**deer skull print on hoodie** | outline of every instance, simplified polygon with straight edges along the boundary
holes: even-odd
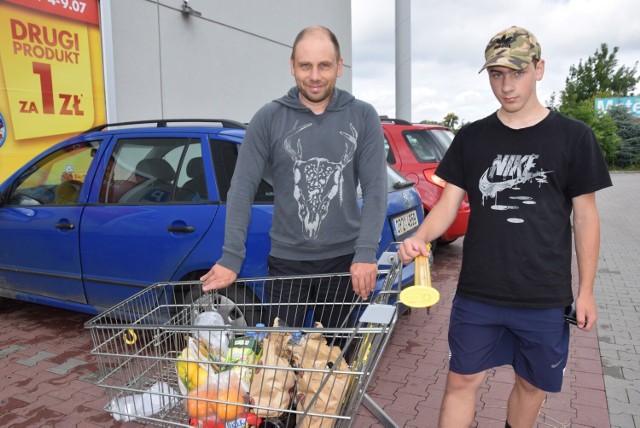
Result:
[[[353,262],[375,262],[387,204],[386,163],[381,124],[375,109],[369,104],[356,99],[347,92],[337,89],[324,113],[317,115],[300,102],[298,89],[294,87],[283,97],[267,104],[256,113],[249,126],[239,152],[236,168],[227,199],[228,211],[223,256],[220,262],[237,273],[245,256],[246,229],[251,217],[233,213],[249,213],[252,202],[260,179],[264,178],[273,185],[275,196],[273,221],[271,231],[271,255],[288,260],[321,260],[356,252]],[[362,208],[358,201],[358,185],[362,193]]]

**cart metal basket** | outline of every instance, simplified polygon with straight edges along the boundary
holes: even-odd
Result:
[[[99,369],[97,384],[105,389],[108,404],[104,408],[116,419],[165,426],[233,427],[246,426],[301,426],[310,427],[351,426],[360,405],[364,405],[387,426],[396,426],[365,392],[395,326],[398,314],[396,304],[402,269],[401,263],[392,255],[379,266],[378,275],[383,287],[369,300],[337,301],[318,294],[330,282],[332,286],[352,288],[350,274],[315,275],[243,279],[234,284],[235,289],[253,293],[251,297],[210,292],[201,293],[201,282],[167,282],[153,285],[88,321],[84,327],[90,330]],[[289,294],[292,289],[306,290],[305,299],[285,294],[276,300],[265,291],[284,288]],[[222,322],[202,322],[206,315],[223,318]],[[329,320],[336,325],[324,327],[317,319]],[[260,320],[264,325],[236,325]],[[254,299],[254,295],[263,296],[264,302]],[[292,322],[292,314],[297,314],[298,321]]]

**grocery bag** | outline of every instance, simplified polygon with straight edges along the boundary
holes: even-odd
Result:
[[[204,340],[210,345],[210,350],[218,353],[221,357],[221,358],[225,356],[229,345],[229,339],[228,334],[225,330],[225,325],[223,317],[216,311],[205,311],[197,314],[193,324],[201,328],[194,329],[194,331],[191,335],[197,339]],[[211,330],[202,328],[208,326],[214,327]]]
[[[247,410],[247,394],[238,375],[229,371],[221,372],[210,378],[210,383],[202,385],[188,392],[184,400],[184,405],[187,412],[195,426],[208,427],[225,427],[227,423],[233,424],[238,420],[242,419]]]
[[[272,332],[262,341],[262,355],[258,365],[263,366],[256,369],[250,386],[249,399],[251,405],[269,407],[273,409],[251,409],[258,417],[269,418],[274,418],[282,415],[283,411],[288,408],[291,402],[291,394],[295,386],[295,373],[290,369],[290,361],[286,356],[286,350],[291,334],[284,332]],[[277,317],[274,322],[274,327],[278,327],[280,322]]]
[[[220,362],[220,357],[218,352],[212,350],[208,342],[189,336],[187,338],[187,345],[177,357],[174,361],[180,391],[184,396],[188,392],[208,383],[214,378],[219,369],[218,362]]]
[[[348,365],[343,358],[339,357],[341,350],[336,346],[328,346],[327,342],[322,333],[307,333],[303,339],[300,345],[293,347],[293,359],[299,368],[297,382],[297,411],[316,413],[326,415],[337,415],[341,408],[348,385],[350,377],[347,373],[337,373],[334,371],[350,371]],[[337,419],[326,418],[301,414],[298,418],[298,427],[332,427]],[[322,328],[322,323],[316,323],[316,328]],[[304,369],[315,369],[323,371],[310,371]],[[334,372],[329,371],[333,366]]]

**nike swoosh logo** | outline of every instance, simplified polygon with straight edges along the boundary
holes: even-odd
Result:
[[[506,189],[512,188],[522,183],[541,177],[545,178],[547,174],[554,171],[540,171],[532,173],[528,171],[521,176],[512,179],[508,179],[501,182],[494,182],[489,180],[488,175],[491,168],[488,168],[481,177],[479,181],[479,188],[482,194],[491,198],[495,198],[498,193]]]
[[[556,363],[551,365],[551,368],[554,369],[558,367],[563,361],[563,359],[562,359]]]

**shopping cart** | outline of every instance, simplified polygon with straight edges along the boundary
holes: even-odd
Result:
[[[196,298],[201,282],[167,282],[153,285],[88,321],[84,327],[90,330],[99,371],[97,384],[105,389],[107,401],[105,408],[117,420],[143,422],[164,426],[197,426],[207,428],[251,426],[352,426],[359,406],[363,405],[387,427],[397,426],[365,392],[397,321],[398,312],[396,303],[402,276],[402,266],[395,253],[386,252],[379,262],[378,279],[383,286],[370,300],[325,301],[321,295],[309,294],[309,303],[290,302],[283,298],[256,303],[236,302],[233,311],[244,311],[263,321],[265,326],[237,326],[213,322],[203,323],[205,316],[229,313],[228,300],[217,292],[207,292]],[[299,286],[311,290],[323,290],[327,282],[339,287],[351,287],[349,274],[253,278],[240,280],[235,285],[248,290],[267,290],[276,285]],[[316,321],[340,313],[336,326],[325,327]],[[302,323],[283,323],[283,311],[296,314]]]

